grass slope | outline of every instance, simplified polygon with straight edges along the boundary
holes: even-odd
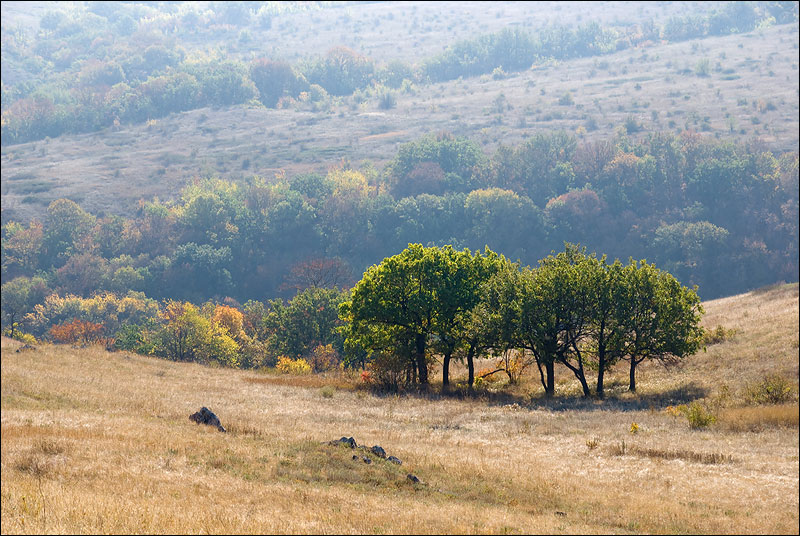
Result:
[[[192,177],[214,175],[233,180],[255,174],[270,178],[283,169],[289,176],[308,171],[323,171],[345,159],[356,165],[366,158],[379,168],[395,155],[400,144],[412,141],[427,133],[445,130],[474,139],[490,155],[499,144],[514,145],[535,134],[563,130],[589,141],[612,139],[629,118],[643,129],[638,133],[691,131],[727,139],[754,140],[773,152],[798,150],[798,25],[780,25],[749,33],[624,50],[610,55],[541,64],[498,80],[488,76],[418,86],[412,93],[396,91],[396,107],[381,111],[375,97],[359,104],[351,96],[314,112],[308,103],[281,110],[249,107],[193,110],[158,119],[154,125],[127,125],[97,133],[73,135],[2,147],[2,221],[42,218],[50,201],[67,196],[89,211],[131,215],[140,199],[172,199]],[[697,64],[708,63],[708,76],[696,75]],[[565,93],[571,94],[572,104],[558,104]],[[404,33],[390,43],[409,41]]]
[[[512,393],[520,403],[508,404],[489,395],[464,399],[429,396],[374,396],[348,386],[342,378],[305,377],[300,381],[253,372],[209,368],[90,348],[44,345],[19,353],[17,341],[2,339],[2,533],[763,533],[798,533],[798,404],[751,407],[750,426],[741,432],[722,411],[741,405],[740,392],[767,372],[780,372],[798,383],[798,286],[794,283],[706,303],[706,326],[736,329],[734,337],[689,359],[680,370],[666,371],[658,366],[643,367],[638,398],[623,392],[624,367],[612,375],[618,385],[607,402],[578,400],[564,370],[556,401],[542,401],[530,382],[528,396]],[[662,410],[668,403],[685,402],[698,395],[720,410],[720,421],[705,430],[690,430],[685,420]],[[371,465],[352,458],[353,450],[323,443],[347,435],[368,446],[377,444],[404,461],[400,467],[373,456]],[[214,410],[228,429],[226,435],[187,419],[203,405]],[[406,473],[416,474],[423,483],[410,483]],[[326,383],[339,385],[335,391],[319,389]]]

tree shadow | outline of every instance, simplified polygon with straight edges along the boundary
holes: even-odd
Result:
[[[547,410],[556,412],[569,411],[638,411],[664,408],[670,406],[690,403],[695,400],[707,397],[711,390],[692,381],[684,385],[663,392],[639,394],[609,391],[603,399],[595,396],[585,397],[578,395],[557,395],[549,398],[542,393],[534,395],[512,393],[499,390],[471,389],[461,386],[453,386],[447,389],[436,386],[409,386],[396,391],[372,391],[373,396],[382,398],[399,396],[423,399],[432,401],[443,400],[468,400],[482,402],[489,406],[501,407],[516,404],[522,408]]]

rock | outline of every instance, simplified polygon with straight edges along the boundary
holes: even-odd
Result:
[[[332,442],[345,445],[351,448],[356,448],[357,444],[353,437],[342,437],[337,441]]]
[[[565,512],[561,511],[555,511],[555,514],[562,517],[566,517],[567,514]]]
[[[384,459],[386,458],[386,454],[384,449],[380,446],[379,445],[375,445],[370,449],[372,453],[379,457]]]
[[[407,476],[407,480],[408,478],[411,482],[416,484],[421,482],[418,477],[410,473]]]
[[[365,464],[371,464],[372,462],[372,460],[368,457],[365,456],[362,458]]]
[[[402,461],[398,458],[394,456],[388,456],[387,460],[393,463],[398,465],[402,465]]]
[[[24,345],[16,349],[15,353],[21,353],[19,352],[27,351],[36,350],[36,347],[29,344],[24,344]]]
[[[352,460],[358,460],[359,458],[359,456],[355,454],[352,456]]]
[[[202,407],[199,411],[189,416],[189,418],[195,422],[199,424],[204,424],[216,427],[220,432],[226,432],[225,428],[221,425],[220,421],[217,416],[206,407]]]

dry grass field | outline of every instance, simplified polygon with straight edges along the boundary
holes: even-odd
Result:
[[[2,147],[2,218],[26,221],[43,215],[50,201],[67,196],[89,211],[131,215],[140,199],[172,199],[192,177],[214,175],[233,180],[255,174],[270,178],[282,169],[291,177],[303,171],[324,171],[347,158],[354,166],[367,159],[379,168],[396,154],[398,147],[425,134],[445,130],[474,139],[490,155],[499,144],[514,145],[537,133],[565,130],[587,141],[612,139],[630,117],[642,128],[637,137],[656,131],[678,132],[688,130],[726,139],[757,140],[767,149],[777,151],[796,150],[798,143],[798,25],[781,25],[736,35],[630,49],[604,56],[546,63],[496,80],[492,75],[417,86],[409,92],[395,90],[396,106],[382,111],[375,96],[359,103],[354,97],[334,98],[321,106],[303,102],[283,110],[249,107],[195,110],[161,118],[151,125],[129,125],[97,133],[66,136]],[[503,23],[465,33],[466,19],[456,18],[449,32],[439,35],[437,50],[431,44],[403,50],[405,61],[418,61],[443,51],[445,39],[471,37],[507,26],[511,16],[526,20],[526,15],[515,12],[528,4],[511,2],[497,19]],[[360,43],[346,42],[380,62],[389,60],[379,36],[368,33],[363,19],[357,26],[365,32]],[[423,26],[406,28],[399,13],[381,36],[401,35],[391,43],[414,43]],[[441,26],[449,15],[424,15]],[[708,76],[697,76],[698,65],[707,61]],[[300,22],[279,30],[288,37]],[[622,15],[617,3],[608,13]],[[558,103],[569,92],[571,104]]]
[[[609,400],[582,400],[563,369],[555,400],[544,400],[533,382],[504,395],[488,392],[476,397],[442,397],[434,386],[431,394],[378,396],[357,388],[348,377],[281,376],[270,373],[209,368],[90,348],[45,345],[18,352],[20,342],[2,339],[2,533],[737,533],[798,534],[798,404],[745,406],[743,392],[767,373],[779,373],[798,389],[798,284],[779,286],[706,303],[705,326],[736,330],[732,337],[687,360],[680,369],[667,370],[655,364],[642,367],[637,397],[624,392],[625,367],[611,375]],[[693,431],[685,418],[671,414],[665,407],[699,398],[719,416],[716,424]],[[378,445],[404,462],[400,467],[371,455],[372,464],[352,459],[352,449],[325,444],[344,435],[368,446]],[[219,416],[228,434],[191,422],[187,417],[205,405]],[[407,479],[408,472],[418,476],[420,484]]]

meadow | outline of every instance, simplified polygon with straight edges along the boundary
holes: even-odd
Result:
[[[2,533],[608,533],[720,533],[796,534],[798,530],[798,286],[795,282],[705,303],[704,325],[721,337],[676,369],[650,363],[640,369],[636,396],[626,392],[626,368],[622,366],[609,375],[607,400],[583,399],[567,370],[559,370],[556,397],[546,400],[534,376],[513,389],[495,383],[471,396],[462,391],[442,396],[435,383],[429,392],[376,394],[360,386],[358,374],[291,376],[268,371],[240,371],[173,362],[92,347],[41,344],[26,350],[18,341],[2,338]],[[401,466],[364,452],[328,443],[343,436],[353,437],[361,445],[379,445],[403,462]],[[696,402],[717,420],[695,429],[676,407]],[[188,416],[205,405],[219,416],[228,433],[190,422]],[[768,379],[792,390],[776,404],[754,398]],[[465,371],[456,369],[456,380],[464,381]]]

